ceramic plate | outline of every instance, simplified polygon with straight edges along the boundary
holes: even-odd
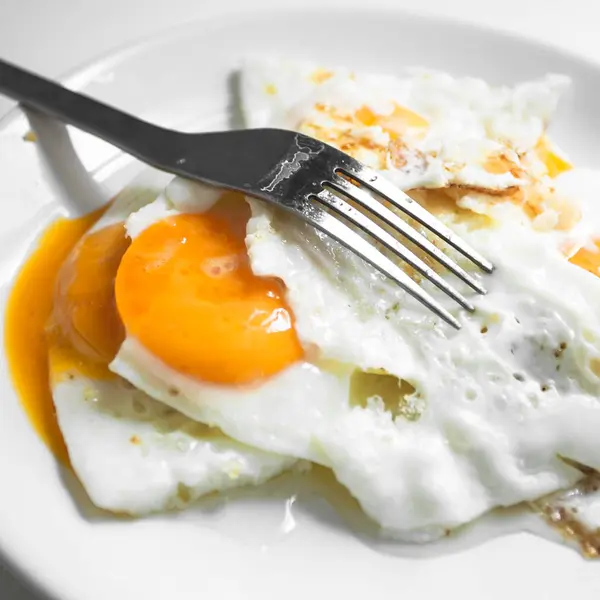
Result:
[[[119,519],[94,511],[74,476],[61,468],[32,428],[14,393],[3,356],[0,367],[0,548],[22,573],[48,594],[64,600],[162,600],[174,598],[273,599],[396,597],[429,598],[459,595],[464,600],[474,599],[599,597],[598,564],[583,559],[572,550],[525,532],[465,539],[461,543],[439,544],[424,550],[378,546],[342,506],[335,511],[336,494],[298,487],[293,480],[279,480],[264,488],[206,500],[186,512],[134,521]],[[511,83],[552,72],[567,73],[574,81],[573,91],[563,102],[553,127],[553,136],[578,164],[589,166],[600,154],[600,68],[550,48],[485,30],[393,12],[320,12],[239,13],[226,19],[200,21],[138,45],[115,52],[65,79],[67,84],[149,120],[168,126],[199,130],[235,126],[236,114],[231,99],[231,74],[241,57],[250,52],[309,59],[390,73],[406,65],[419,65],[483,77],[494,83]],[[40,135],[37,145],[21,139],[30,126],[21,112],[15,111],[0,124],[0,185],[3,211],[0,220],[0,274],[4,283],[3,304],[14,273],[44,226],[58,214],[74,214],[100,205],[129,180],[142,166],[107,145],[77,132],[71,132],[77,159],[63,127],[37,118],[33,124]]]

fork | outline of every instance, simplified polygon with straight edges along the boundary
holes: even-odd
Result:
[[[400,267],[393,258],[400,259],[436,286],[466,310],[472,312],[475,308],[465,297],[390,232],[400,235],[447,269],[478,293],[486,294],[481,283],[452,260],[426,237],[376,197],[378,196],[440,238],[488,274],[494,266],[426,210],[379,174],[343,152],[314,138],[292,131],[276,129],[255,129],[191,134],[166,129],[149,123],[4,61],[0,60],[0,92],[33,109],[95,135],[155,168],[210,185],[237,191],[280,206],[297,215],[359,256],[456,329],[460,328],[459,321]],[[387,249],[388,255],[381,252],[373,241]]]

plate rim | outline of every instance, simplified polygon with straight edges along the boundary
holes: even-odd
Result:
[[[105,52],[94,54],[91,58],[77,63],[51,79],[77,91],[89,81],[90,72],[105,66],[107,60],[114,59],[128,53],[134,54],[156,44],[165,43],[178,37],[187,30],[192,30],[203,22],[227,19],[235,7],[227,5],[213,13],[171,26],[157,32],[144,35],[115,46]],[[427,12],[403,7],[393,8],[388,5],[376,6],[369,11],[361,6],[351,5],[344,10],[355,14],[369,15],[385,13],[395,18],[400,16],[408,19],[429,21],[438,24],[446,24],[466,30],[485,32],[496,37],[503,37],[508,41],[512,40],[517,42],[535,45],[539,48],[562,54],[565,58],[582,63],[591,68],[600,69],[600,56],[597,60],[582,52],[554,45],[548,41],[536,38],[520,32],[484,23],[477,23],[462,17],[439,16]],[[262,5],[250,10],[246,5],[241,10],[236,9],[235,18],[255,17],[260,13],[283,15],[288,14],[304,14],[308,12],[319,12],[313,5],[303,9],[294,7],[284,8],[280,4],[270,7]],[[15,121],[25,116],[20,104],[16,104],[0,117],[0,132]],[[328,7],[328,11],[334,10]]]

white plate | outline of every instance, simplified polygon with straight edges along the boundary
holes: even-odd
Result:
[[[72,474],[63,472],[33,431],[16,398],[2,356],[0,370],[0,545],[8,557],[39,587],[64,600],[161,600],[173,598],[273,599],[340,596],[345,598],[442,597],[458,595],[464,600],[523,598],[599,597],[598,565],[584,560],[569,549],[525,533],[515,533],[477,544],[441,545],[416,555],[406,546],[397,552],[375,547],[367,535],[356,534],[323,499],[304,492],[289,512],[293,486],[276,485],[224,501],[207,501],[184,513],[136,521],[118,520],[94,513]],[[563,101],[552,134],[579,164],[592,166],[591,159],[600,155],[600,68],[552,49],[484,30],[392,12],[289,12],[272,13],[270,18],[241,14],[226,19],[198,22],[156,40],[121,51],[86,68],[67,80],[69,85],[160,124],[200,129],[225,127],[230,123],[230,74],[240,57],[250,52],[312,59],[378,71],[393,71],[404,65],[421,65],[508,83],[558,71],[572,76],[575,90]],[[140,166],[106,145],[79,133],[74,144],[86,170],[76,170],[60,127],[40,121],[41,142],[36,145],[20,140],[29,126],[21,114],[14,113],[0,124],[0,179],[3,213],[0,223],[0,271],[6,286],[43,225],[59,211],[73,210],[74,201],[90,207],[118,189]],[[37,152],[43,146],[50,168],[41,167]]]

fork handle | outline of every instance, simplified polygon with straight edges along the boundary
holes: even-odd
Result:
[[[164,154],[164,145],[174,142],[172,138],[175,133],[143,121],[82,94],[74,92],[60,85],[0,59],[0,92],[26,106],[99,137],[136,157],[160,167],[165,165],[161,158]]]

